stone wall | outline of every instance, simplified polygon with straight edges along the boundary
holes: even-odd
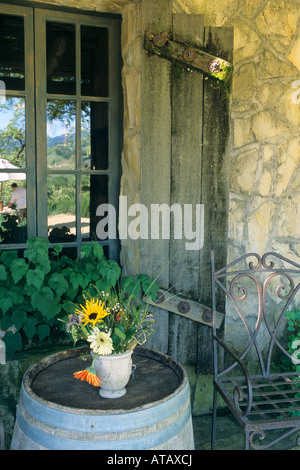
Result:
[[[200,13],[204,15],[206,24],[217,26],[234,26],[234,68],[231,104],[233,143],[231,154],[231,163],[229,246],[228,259],[230,260],[248,251],[256,251],[261,254],[268,250],[274,250],[284,255],[290,256],[296,261],[300,262],[299,225],[300,197],[300,170],[299,166],[300,156],[300,101],[296,95],[300,85],[296,82],[300,77],[300,5],[298,1],[262,0],[217,0],[213,2],[186,0],[176,0],[175,12]]]
[[[300,5],[298,1],[264,0],[217,0],[210,2],[203,0],[177,0],[175,11],[204,14],[206,25],[234,26],[234,69],[232,85],[231,110],[232,145],[230,164],[230,191],[228,244],[228,262],[250,251],[262,254],[267,251],[275,251],[300,263],[300,219],[300,92],[300,26]],[[227,309],[225,331],[227,339],[239,337],[234,313]],[[241,338],[241,350],[243,350],[243,338]]]

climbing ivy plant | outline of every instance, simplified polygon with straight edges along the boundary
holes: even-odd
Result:
[[[15,350],[21,349],[24,342],[36,339],[42,341],[49,336],[61,332],[61,323],[57,318],[74,312],[75,305],[83,301],[83,292],[94,286],[101,291],[105,291],[115,286],[120,280],[121,270],[119,264],[105,257],[102,246],[94,242],[82,246],[81,253],[75,261],[62,253],[62,245],[55,245],[50,253],[49,248],[49,240],[39,237],[28,238],[28,247],[20,258],[17,250],[2,251],[0,255],[0,327],[6,333],[3,339],[5,343],[8,357],[12,355]],[[145,275],[140,276],[139,286],[144,294],[150,285],[151,289],[147,294],[155,298],[158,286]],[[125,278],[127,288],[131,288],[134,278]]]

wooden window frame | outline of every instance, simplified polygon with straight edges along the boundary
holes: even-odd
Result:
[[[26,97],[26,146],[27,164],[26,168],[28,193],[27,198],[28,204],[27,237],[34,236],[48,237],[47,218],[47,178],[49,174],[73,174],[76,179],[76,240],[72,242],[62,243],[64,247],[76,247],[79,254],[82,243],[89,243],[82,240],[80,222],[80,184],[82,175],[107,175],[109,180],[108,187],[108,203],[113,205],[118,216],[118,206],[120,186],[120,176],[122,141],[122,115],[123,117],[121,78],[121,23],[119,15],[84,14],[29,6],[6,5],[0,2],[0,13],[24,17],[25,47],[25,91],[8,91],[7,96]],[[76,34],[76,91],[75,95],[53,94],[46,93],[46,21],[75,24]],[[47,168],[47,126],[46,105],[48,99],[71,100],[76,102],[76,165],[74,170],[51,170]],[[103,27],[108,28],[109,82],[109,93],[107,97],[81,96],[80,91],[80,25]],[[109,106],[108,126],[109,130],[109,165],[107,170],[83,170],[80,166],[80,115],[82,102],[107,102]],[[101,245],[108,246],[110,259],[118,260],[119,254],[119,239],[108,239],[104,241],[97,240]],[[27,244],[0,244],[0,250],[4,249],[23,248]]]

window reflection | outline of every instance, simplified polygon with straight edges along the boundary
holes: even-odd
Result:
[[[106,28],[83,26],[81,28],[81,95],[87,96],[108,97],[108,31]]]
[[[52,100],[54,101],[48,101],[47,108],[47,164],[48,168],[57,169],[75,169],[75,127],[76,119],[75,108],[76,106],[74,101]]]
[[[108,103],[94,102],[88,103],[82,103],[81,116],[81,164],[83,169],[100,170],[104,170],[108,169]]]
[[[0,104],[0,243],[21,243],[26,241],[27,235],[27,213],[26,190],[26,173],[20,170],[26,168],[26,162],[25,117],[25,101],[23,98],[11,97],[7,97],[4,103]]]
[[[24,21],[22,17],[2,14],[0,16],[0,80],[4,81],[7,90],[25,90],[25,77],[24,54]]]
[[[26,183],[26,177],[25,173],[9,173],[1,172],[0,175],[1,181],[0,224],[0,243],[6,244],[15,243],[22,243],[26,241],[27,237],[27,206]],[[8,180],[3,178],[8,175]]]
[[[48,237],[50,242],[62,242],[75,241],[76,237],[76,220],[75,187],[75,175],[49,175],[48,178]]]
[[[0,104],[0,154],[1,158],[18,168],[24,168],[26,165],[26,152],[25,129],[25,101],[23,98],[11,97],[7,97],[4,103]]]
[[[81,236],[83,241],[92,240],[97,240],[96,230],[97,226],[101,218],[95,214],[99,205],[108,203],[108,175],[83,175],[81,182]]]
[[[51,22],[47,22],[46,28],[47,48],[47,93],[70,94],[76,94],[75,67],[75,25],[71,24],[66,24]]]

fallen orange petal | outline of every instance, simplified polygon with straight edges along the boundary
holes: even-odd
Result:
[[[95,374],[93,377],[93,385],[96,386],[100,386],[101,382],[101,381]]]
[[[88,370],[85,370],[81,371],[74,373],[74,377],[78,379],[81,379],[83,381],[85,380],[88,374]]]
[[[81,381],[86,381],[90,384],[94,385],[95,386],[100,386],[101,381],[100,380],[96,375],[89,371],[89,369],[85,369],[87,370],[79,371],[73,374],[76,379],[81,379]]]

